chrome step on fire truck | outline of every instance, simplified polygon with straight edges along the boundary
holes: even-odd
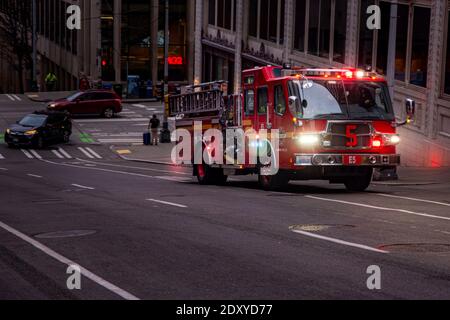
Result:
[[[223,161],[207,161],[193,162],[195,147],[216,159],[215,148],[210,148],[214,141],[201,138],[201,142],[192,138],[191,163],[193,167],[193,173],[201,184],[224,184],[229,175],[258,174],[260,186],[265,189],[275,189],[285,186],[290,180],[328,179],[331,183],[343,183],[349,191],[363,191],[370,185],[374,169],[392,169],[400,164],[400,157],[396,152],[396,146],[400,141],[395,128],[409,122],[414,113],[414,102],[408,101],[406,107],[407,120],[399,124],[396,120],[386,80],[376,73],[355,69],[316,69],[294,68],[286,65],[282,67],[269,66],[243,71],[241,95],[227,96],[227,83],[222,81],[202,84],[183,88],[182,95],[168,96],[166,110],[168,116],[176,118],[176,129],[187,129],[193,137],[197,125],[203,134],[210,129],[216,129],[226,134],[227,129],[254,130],[257,134],[263,130],[270,132],[277,130],[279,139],[277,150],[273,150],[270,139],[257,142],[257,148],[265,148],[272,161],[276,162],[278,170],[275,174],[262,173],[267,163],[249,163],[249,151],[255,143],[248,139],[234,142],[233,148],[223,145]],[[245,151],[245,162],[236,162],[236,152],[244,147]],[[235,162],[229,162],[230,156]]]

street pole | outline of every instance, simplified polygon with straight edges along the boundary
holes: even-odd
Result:
[[[36,0],[33,0],[32,3],[32,52],[33,50],[32,57],[33,61],[32,76],[32,91],[37,91],[37,24],[36,26],[37,20],[37,9]]]
[[[169,0],[165,0],[165,15],[164,48],[164,100],[165,108],[163,124],[163,128],[161,132],[160,143],[170,143],[171,141],[170,132],[168,128],[168,102],[169,88],[168,84],[169,76],[169,66],[168,62],[169,54],[169,44],[170,40],[169,27]]]

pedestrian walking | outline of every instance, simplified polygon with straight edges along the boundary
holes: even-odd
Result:
[[[158,145],[159,135],[160,120],[158,119],[156,115],[153,115],[153,116],[150,121],[149,125],[149,129],[151,132],[151,145]]]
[[[57,78],[55,74],[51,71],[47,74],[45,80],[47,91],[54,91],[56,87],[56,83],[58,79]]]

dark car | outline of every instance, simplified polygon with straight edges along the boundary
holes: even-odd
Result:
[[[68,114],[64,112],[53,112],[44,111],[40,112],[36,112],[28,115],[14,125],[10,126],[6,131],[4,138],[5,141],[9,147],[28,145],[37,148],[42,148],[47,145],[59,142],[69,142],[72,131],[72,123]]]
[[[106,118],[112,118],[116,114],[122,111],[121,99],[115,92],[106,90],[89,90],[82,92],[78,92],[68,97],[51,102],[46,106],[50,110],[65,111],[70,113],[72,115],[100,115]]]

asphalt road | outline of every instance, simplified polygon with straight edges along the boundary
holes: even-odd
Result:
[[[121,121],[109,122],[94,118],[78,119],[72,143],[51,149],[34,151],[7,148],[0,143],[0,299],[320,299],[450,299],[450,183],[424,186],[372,186],[367,193],[348,193],[342,187],[314,181],[291,184],[284,192],[259,191],[255,177],[234,178],[224,187],[203,187],[196,184],[188,169],[128,162],[120,159],[108,149],[112,140],[123,139],[122,143],[133,143],[131,133],[141,133],[145,118],[159,108],[127,106]],[[28,102],[24,96],[19,102],[0,95],[0,132],[21,115],[42,106]],[[82,267],[81,290],[68,290],[67,285],[67,263]],[[381,271],[381,290],[368,290],[367,283],[369,266],[378,266]]]

